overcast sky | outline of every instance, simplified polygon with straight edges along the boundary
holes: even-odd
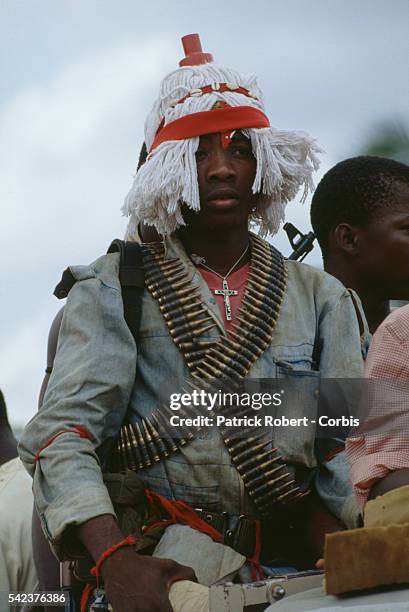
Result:
[[[20,427],[33,415],[45,364],[46,341],[49,325],[61,305],[51,293],[63,270],[69,264],[88,263],[104,252],[113,237],[122,237],[126,223],[119,210],[131,182],[140,146],[144,118],[153,100],[161,77],[176,67],[182,56],[180,36],[199,31],[205,51],[212,52],[218,62],[258,74],[265,93],[271,124],[279,128],[303,128],[315,136],[326,151],[318,177],[339,160],[359,153],[365,140],[385,118],[408,119],[409,4],[407,0],[227,0],[221,2],[106,0],[0,0],[0,151],[1,253],[0,386],[6,398],[12,423]],[[308,230],[308,203],[302,207],[296,200],[288,208],[288,220]],[[275,241],[286,255],[291,251],[281,235]],[[320,258],[317,247],[306,262],[319,265]]]

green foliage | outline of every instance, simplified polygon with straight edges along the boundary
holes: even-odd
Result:
[[[367,155],[372,155],[391,158],[404,163],[409,164],[409,128],[401,121],[386,120],[373,129],[372,135],[369,137],[360,154]]]

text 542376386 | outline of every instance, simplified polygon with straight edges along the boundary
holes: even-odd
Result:
[[[48,606],[64,606],[68,601],[68,597],[67,593],[59,591],[41,591],[37,592],[28,593],[24,592],[0,592],[0,608],[4,609],[1,604],[2,602],[6,603],[11,607],[19,607],[25,605],[35,604],[36,605],[45,604]]]

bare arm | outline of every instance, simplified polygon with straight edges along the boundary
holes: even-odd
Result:
[[[379,496],[383,495],[388,492],[406,485],[409,485],[409,468],[405,468],[403,469],[397,470],[389,473],[383,478],[376,483],[372,488],[369,495],[368,500],[372,500]]]
[[[194,572],[191,568],[179,564],[170,560],[154,558],[137,554],[132,547],[128,546],[119,549],[107,558],[102,565],[101,572],[104,579],[107,596],[115,612],[173,612],[168,597],[168,592],[172,583],[179,580],[196,580]],[[108,548],[125,539],[113,515],[101,515],[86,522],[76,528],[76,534],[96,562]]]

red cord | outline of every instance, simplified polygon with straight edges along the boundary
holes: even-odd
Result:
[[[120,548],[127,546],[131,546],[135,545],[137,540],[134,536],[130,535],[128,537],[110,547],[105,551],[102,554],[97,561],[95,565],[91,569],[91,574],[95,576],[97,583],[98,588],[98,579],[100,575],[100,571],[101,567],[105,560]],[[86,612],[87,608],[88,601],[93,589],[93,584],[87,584],[84,589],[82,594],[80,606],[80,612]]]
[[[91,584],[86,584],[81,597],[80,606],[80,612],[86,612],[87,610],[87,606],[89,598],[93,590],[93,585]]]
[[[251,577],[253,581],[263,579],[265,576],[260,563],[261,541],[261,528],[260,521],[256,519],[255,524],[256,531],[255,538],[255,548],[252,557],[248,558],[251,568]]]
[[[158,506],[162,506],[171,517],[166,521],[158,521],[148,526],[144,533],[147,533],[155,527],[178,523],[187,525],[198,531],[207,535],[214,541],[224,544],[224,539],[221,533],[212,527],[206,522],[200,518],[196,512],[187,504],[181,501],[173,501],[149,490],[145,490],[146,496],[151,507]],[[260,563],[261,541],[261,525],[259,520],[255,520],[255,548],[252,556],[247,558],[251,566],[251,576],[253,580],[261,579],[265,576]]]
[[[216,542],[223,543],[223,537],[221,533],[212,527],[199,516],[189,505],[182,501],[178,501],[170,500],[160,495],[149,490],[145,490],[146,497],[151,507],[162,507],[169,514],[170,518],[166,522],[162,520],[150,524],[144,532],[147,533],[154,528],[158,526],[162,526],[168,524],[174,524],[178,523],[187,525],[196,530],[207,535]]]
[[[132,546],[136,544],[137,540],[133,535],[126,536],[126,538],[110,547],[105,551],[102,554],[97,561],[95,565],[91,570],[91,574],[97,578],[97,585],[98,583],[98,578],[100,575],[100,569],[104,561],[115,552],[120,548],[126,546]]]
[[[73,426],[72,428],[63,430],[57,433],[44,443],[37,452],[34,458],[34,464],[35,466],[40,457],[41,452],[50,445],[57,438],[61,435],[67,433],[74,433],[79,434],[80,438],[84,438],[86,439],[93,440],[92,436],[87,429],[81,426]]]

